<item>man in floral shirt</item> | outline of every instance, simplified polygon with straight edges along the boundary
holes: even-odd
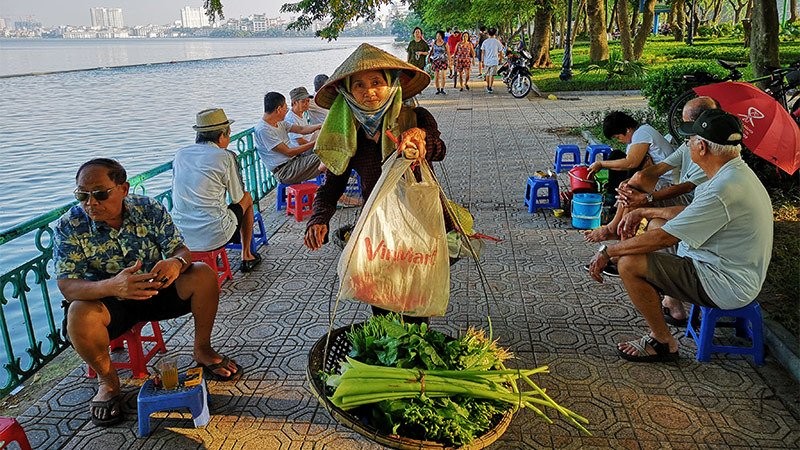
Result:
[[[99,385],[98,392],[91,402],[90,413],[93,424],[104,426],[114,425],[122,420],[119,376],[112,366],[108,350],[109,342],[139,322],[173,318],[192,312],[195,326],[194,357],[209,378],[228,380],[242,371],[234,361],[217,353],[211,346],[210,340],[219,300],[216,272],[203,263],[191,263],[191,253],[186,247],[182,236],[163,205],[147,197],[128,194],[129,186],[124,168],[115,160],[100,158],[84,163],[77,171],[75,196],[80,203],[69,210],[57,223],[54,236],[54,258],[58,286],[68,303],[66,329],[74,348],[84,361],[97,372]]]

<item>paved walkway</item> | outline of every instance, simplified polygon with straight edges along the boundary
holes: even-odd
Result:
[[[434,166],[451,198],[470,207],[478,230],[504,239],[502,243],[487,245],[482,262],[497,302],[486,302],[473,264],[462,260],[452,268],[452,296],[447,316],[432,320],[433,327],[451,333],[486,324],[486,316],[491,315],[495,336],[516,354],[518,368],[549,364],[551,371],[540,382],[558,402],[588,417],[594,437],[583,436],[551,412],[556,424],[548,425],[526,410],[515,415],[512,425],[492,449],[559,448],[799,448],[800,438],[797,410],[798,386],[769,355],[765,367],[756,368],[749,357],[715,356],[709,364],[694,361],[695,346],[690,339],[681,338],[681,360],[674,364],[633,364],[616,357],[615,342],[639,337],[646,328],[616,279],[598,285],[581,268],[595,251],[567,221],[546,213],[528,214],[522,203],[525,181],[536,169],[548,169],[556,143],[586,143],[579,137],[553,134],[553,128],[578,126],[584,113],[611,108],[640,108],[646,102],[639,96],[569,94],[574,100],[513,99],[499,82],[491,96],[476,81],[469,92],[448,91],[448,96],[436,96],[430,87],[420,100],[436,116],[449,150],[445,162]],[[304,374],[311,345],[326,332],[333,297],[338,249],[331,245],[313,254],[300,245],[304,225],[273,212],[267,218],[271,244],[260,251],[266,260],[254,273],[238,274],[224,288],[213,342],[225,353],[233,356],[246,368],[242,379],[234,383],[210,383],[212,419],[207,428],[194,429],[187,413],[154,414],[152,435],[146,439],[136,439],[135,397],[140,383],[131,380],[124,385],[127,419],[122,425],[104,430],[90,424],[87,404],[96,387],[78,368],[19,418],[36,448],[95,449],[376,449],[382,447],[336,423],[310,394]],[[182,371],[191,366],[191,323],[185,319],[163,322],[169,352],[178,356]],[[340,304],[337,327],[367,318],[369,308],[358,303]],[[356,209],[339,211],[332,228],[353,220]],[[261,210],[271,212],[274,204],[264,203]]]

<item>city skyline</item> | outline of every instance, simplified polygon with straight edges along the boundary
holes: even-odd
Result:
[[[65,2],[58,0],[29,0],[17,3],[4,0],[0,5],[0,17],[6,17],[12,21],[26,20],[30,17],[32,21],[41,22],[44,27],[50,27],[62,25],[91,26],[90,8],[119,8],[123,10],[125,26],[153,24],[166,24],[181,20],[181,10],[186,6],[202,8],[204,0],[72,0]],[[281,5],[290,0],[222,0],[226,18],[236,18],[256,13],[264,13],[272,17],[278,17]]]

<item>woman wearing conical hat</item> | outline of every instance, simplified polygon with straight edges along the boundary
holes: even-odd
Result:
[[[318,250],[327,240],[330,219],[336,211],[337,201],[345,191],[351,170],[355,170],[361,178],[362,197],[366,200],[370,195],[381,174],[381,163],[398,149],[408,159],[439,161],[444,158],[446,149],[434,118],[425,108],[404,106],[403,101],[421,92],[430,83],[430,78],[424,71],[364,42],[339,66],[315,97],[315,102],[329,112],[316,143],[315,152],[328,169],[325,182],[317,191],[313,206],[313,213],[307,225],[304,242],[309,249]],[[398,146],[387,135],[387,129],[400,138]]]

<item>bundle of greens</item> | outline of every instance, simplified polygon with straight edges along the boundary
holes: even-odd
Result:
[[[470,329],[458,339],[453,339],[422,324],[402,323],[399,314],[373,317],[360,328],[353,328],[347,335],[352,347],[350,354],[342,364],[339,373],[324,374],[331,402],[341,409],[351,411],[384,434],[416,439],[436,441],[445,445],[460,446],[468,444],[497,424],[507,412],[521,408],[530,408],[547,421],[552,422],[539,408],[545,406],[556,409],[581,430],[588,433],[582,424],[588,423],[585,418],[557,404],[531,380],[531,376],[548,371],[546,366],[535,369],[506,369],[502,363],[513,356],[480,330]],[[517,387],[517,380],[523,380],[532,390],[521,393]]]

